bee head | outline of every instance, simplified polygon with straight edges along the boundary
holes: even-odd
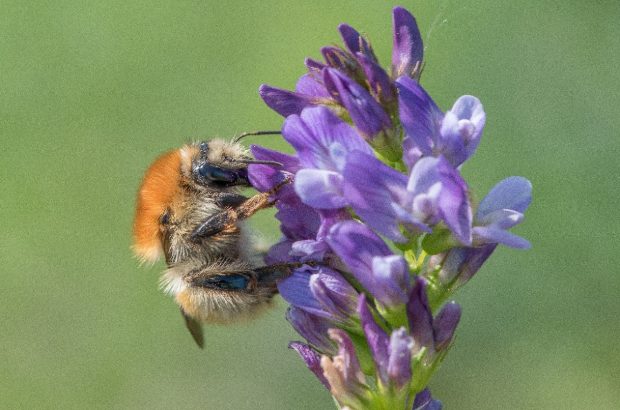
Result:
[[[249,186],[247,170],[248,162],[252,160],[247,150],[239,144],[218,139],[186,145],[180,149],[182,161],[182,171],[185,176],[200,186],[220,190],[232,187]]]
[[[246,149],[239,144],[218,139],[188,144],[179,149],[167,152],[156,159],[146,172],[138,192],[136,211],[133,229],[133,249],[138,258],[145,262],[154,262],[164,255],[164,249],[170,249],[170,233],[173,220],[180,226],[191,224],[192,216],[197,218],[204,217],[209,209],[194,210],[193,215],[189,208],[195,207],[196,197],[213,196],[214,191],[234,190],[241,186],[249,186],[247,174],[247,166],[251,159]],[[187,229],[176,229],[177,237]],[[177,244],[185,242],[180,240],[172,240]],[[200,201],[204,205],[211,202]],[[186,228],[193,229],[194,225]]]

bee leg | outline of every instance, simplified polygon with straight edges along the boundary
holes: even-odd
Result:
[[[292,181],[291,177],[286,177],[284,180],[268,191],[257,194],[248,199],[235,209],[237,215],[237,219],[247,219],[258,211],[269,207],[274,206],[275,200],[270,197],[278,192],[281,188]]]
[[[198,242],[202,239],[220,233],[232,224],[236,223],[236,215],[232,209],[220,212],[208,218],[196,228],[195,228],[190,237],[193,242]]]
[[[291,275],[295,269],[299,268],[305,265],[310,266],[317,266],[315,262],[297,262],[293,263],[286,263],[276,264],[255,268],[254,271],[257,276],[259,286],[273,288],[275,293],[277,293],[277,281]]]
[[[222,291],[247,291],[248,289],[259,288],[272,290],[274,294],[277,293],[277,281],[291,275],[295,269],[305,265],[314,267],[317,263],[309,262],[306,263],[298,262],[293,263],[285,263],[247,269],[247,267],[230,265],[223,268],[220,265],[213,269],[206,267],[203,271],[189,279],[192,286],[204,288],[214,289]]]
[[[245,196],[235,193],[225,192],[221,192],[215,199],[217,205],[224,208],[234,208],[239,206],[249,198]]]
[[[182,307],[180,310],[183,317],[185,321],[186,326],[193,338],[197,345],[202,349],[204,346],[204,341],[203,330],[201,324],[183,311]]]
[[[198,242],[203,238],[215,235],[225,230],[229,230],[234,227],[237,221],[246,219],[250,217],[260,210],[270,207],[274,204],[274,200],[270,198],[283,186],[291,181],[287,179],[269,191],[257,194],[243,201],[239,206],[222,211],[208,218],[195,229],[191,235],[191,241]]]

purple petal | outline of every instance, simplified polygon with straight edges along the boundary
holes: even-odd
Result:
[[[503,244],[510,247],[520,249],[527,249],[531,248],[530,242],[521,237],[499,228],[491,227],[474,227],[473,230],[474,243],[479,244],[485,244],[496,243]]]
[[[402,256],[398,255],[392,255],[388,256],[375,256],[372,261],[372,272],[376,284],[374,293],[378,299],[388,306],[395,306],[406,303],[408,299],[409,290],[409,271],[408,264]]]
[[[275,151],[255,145],[251,145],[251,151],[255,159],[275,161],[281,163],[282,167],[259,164],[251,164],[248,169],[249,178],[251,183],[254,188],[261,192],[269,191],[278,184],[284,181],[286,177],[286,173],[293,174],[299,169],[299,161],[297,157]],[[280,192],[278,194],[283,195]],[[281,188],[286,189],[287,187]]]
[[[286,318],[291,324],[297,333],[298,333],[310,344],[324,353],[336,354],[336,346],[328,336],[328,329],[335,325],[331,322],[321,317],[308,313],[301,309],[293,307],[289,307],[286,314]]]
[[[284,239],[271,247],[268,252],[264,259],[266,264],[270,265],[274,264],[291,262],[295,260],[295,258],[291,257],[290,253],[293,242],[288,239]]]
[[[349,336],[344,330],[335,328],[327,330],[331,339],[337,343],[339,348],[337,357],[339,358],[343,366],[339,369],[341,372],[345,386],[350,387],[351,391],[356,390],[357,385],[364,383],[364,377],[352,342]]]
[[[328,68],[323,71],[324,77],[324,82],[331,95],[346,108],[352,121],[360,132],[368,139],[370,139],[383,130],[391,129],[392,125],[390,118],[379,104],[365,89],[338,70]]]
[[[388,256],[393,255],[389,248],[381,238],[364,225],[353,221],[345,221],[334,225],[326,239],[332,249],[350,269],[352,273],[362,286],[377,298],[385,296],[385,291],[382,283],[379,283],[373,274],[373,258],[379,256]],[[388,300],[382,300],[382,302],[391,302]]]
[[[318,209],[335,209],[345,207],[348,203],[346,199],[343,195],[343,177],[338,172],[316,169],[302,169],[297,174],[295,180],[295,191],[304,203]]]
[[[411,356],[414,345],[414,339],[409,335],[404,327],[393,331],[390,338],[389,351],[388,375],[393,384],[399,389],[409,384],[412,375],[411,362]]]
[[[411,171],[407,185],[407,189],[412,195],[416,196],[424,193],[428,193],[436,185],[441,183],[440,173],[439,170],[441,163],[440,158],[430,157],[424,157],[417,162]]]
[[[329,390],[330,388],[329,383],[323,374],[323,371],[320,364],[320,355],[309,346],[303,343],[299,342],[289,342],[289,347],[297,352],[300,356],[306,365],[315,375],[324,386]]]
[[[441,128],[440,133],[444,141],[445,147],[442,151],[445,155],[455,167],[460,165],[467,159],[473,155],[479,143],[486,120],[486,115],[482,105],[478,98],[466,95],[459,98],[450,111],[446,112]]]
[[[283,165],[279,169],[294,173],[300,168],[299,164],[299,160],[296,156],[287,154],[277,151],[273,150],[257,145],[251,145],[250,148],[252,154],[256,159],[263,160],[269,160],[278,162]]]
[[[463,124],[465,128],[461,129],[458,119],[451,113],[449,112],[444,115],[438,139],[434,152],[440,153],[455,167],[456,167],[463,163],[468,158],[464,139],[460,133],[464,133],[473,132],[473,126],[470,124]]]
[[[324,240],[327,236],[332,226],[340,222],[353,219],[348,211],[341,209],[336,209],[334,210],[321,210],[319,211],[321,222],[319,229],[316,236],[318,240]]]
[[[340,32],[344,42],[346,46],[352,55],[357,55],[355,54],[360,53],[376,61],[376,58],[369,43],[352,27],[348,25],[343,23],[338,26]]]
[[[315,105],[311,96],[307,96],[290,91],[269,86],[269,85],[264,84],[259,87],[259,94],[266,104],[272,109],[284,117],[294,114],[300,114],[304,108]]]
[[[450,166],[442,157],[439,157],[439,171],[441,175],[442,185],[442,189],[438,205],[441,212],[441,217],[449,228],[464,246],[472,243],[472,212],[469,200],[468,189],[466,182],[460,175],[458,171]]]
[[[399,92],[399,115],[407,136],[411,138],[423,155],[432,155],[434,147],[438,138],[440,125],[444,115],[431,98],[416,80],[406,77],[401,77],[396,80],[396,86]]]
[[[451,342],[455,331],[461,316],[461,307],[455,302],[450,302],[445,305],[442,308],[434,319],[433,324],[435,344],[435,349],[438,351],[445,349]]]
[[[292,275],[278,282],[278,289],[282,297],[291,305],[317,316],[336,321],[336,317],[331,313],[325,310],[323,306],[310,290],[310,278],[314,270],[306,268],[304,269],[296,269]]]
[[[522,177],[514,176],[505,179],[496,184],[481,202],[476,215],[476,219],[482,219],[492,212],[502,209],[510,209],[524,214],[531,201],[532,195],[532,186],[529,180]]]
[[[476,222],[480,225],[502,229],[508,229],[520,223],[524,219],[524,215],[520,212],[508,209],[502,209],[491,212],[485,215],[485,217]]]
[[[388,383],[389,344],[388,336],[385,332],[375,321],[367,305],[365,295],[361,294],[359,298],[358,309],[362,327],[368,346],[369,347],[379,375],[384,384]]]
[[[306,58],[304,62],[305,66],[307,67],[309,71],[313,72],[317,71],[317,72],[322,70],[322,69],[326,67],[326,65],[314,59],[310,58]]]
[[[384,106],[393,102],[396,101],[396,91],[389,76],[381,66],[373,59],[361,53],[356,54],[356,55],[363,69],[371,91],[374,97]]]
[[[328,268],[321,268],[318,274],[314,274],[310,277],[309,286],[312,293],[325,310],[344,321],[350,316],[353,316],[356,310],[358,294],[352,286],[338,273]]]
[[[465,182],[456,169],[452,168],[445,158],[426,157],[419,160],[412,169],[407,189],[412,195],[414,212],[425,222],[432,224],[436,223],[436,217],[440,217],[459,240],[464,244],[469,245],[472,240],[471,235],[472,215],[467,186]]]
[[[372,154],[372,150],[353,128],[340,119],[328,109],[324,107],[315,107],[303,111],[301,116],[293,115],[286,119],[283,128],[283,136],[295,149],[298,153],[301,165],[307,168],[328,169],[339,172],[344,165],[344,158],[347,152],[358,150]]]
[[[459,286],[470,280],[494,251],[497,245],[493,244],[483,246],[479,248],[453,248],[449,250],[443,261],[439,275],[439,278],[442,284],[448,285],[458,278]]]
[[[375,230],[398,242],[405,242],[406,238],[400,233],[399,222],[393,208],[405,206],[407,196],[407,177],[401,173],[384,164],[372,156],[359,152],[353,152],[348,155],[343,174],[345,179],[344,188],[344,194],[359,217]]]
[[[413,406],[413,410],[441,410],[442,406],[441,402],[437,400],[434,400],[431,396],[430,390],[427,388],[422,391],[416,395]]]
[[[310,96],[317,98],[329,99],[330,95],[325,87],[317,78],[318,74],[312,73],[308,73],[299,78],[295,88],[295,92],[303,95]]]
[[[418,160],[422,158],[423,154],[419,147],[416,144],[412,137],[406,136],[403,140],[403,160],[408,170],[411,170]]]
[[[328,66],[334,69],[339,70],[349,75],[354,76],[361,71],[357,62],[351,54],[335,46],[330,46],[321,48],[321,52]]]
[[[288,238],[294,240],[302,240],[315,238],[320,226],[320,216],[314,209],[302,203],[295,194],[293,199],[285,201],[281,200],[275,204],[278,211],[275,216],[281,223],[280,228],[283,234]]]
[[[300,240],[293,243],[290,248],[290,255],[302,262],[314,261],[318,262],[322,261],[329,250],[329,247],[326,242],[316,240],[308,239],[306,240]]]
[[[392,77],[397,78],[404,75],[411,76],[419,73],[423,59],[423,45],[420,33],[414,17],[405,9],[401,7],[395,7],[393,10],[393,31],[394,36],[392,58]]]
[[[409,327],[417,348],[424,347],[434,348],[434,340],[432,322],[432,316],[425,291],[426,281],[420,277],[416,277],[415,283],[411,292],[409,301],[407,305],[407,313],[409,321]]]

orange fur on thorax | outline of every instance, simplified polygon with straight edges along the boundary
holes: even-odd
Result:
[[[138,192],[136,212],[133,228],[134,250],[138,257],[144,261],[153,262],[160,258],[163,252],[161,245],[160,218],[178,193],[181,176],[181,156],[179,150],[175,150],[163,154],[152,164],[146,172]]]

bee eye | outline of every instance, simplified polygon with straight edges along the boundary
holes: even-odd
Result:
[[[194,282],[195,284],[199,286],[217,289],[228,290],[237,290],[244,289],[247,287],[249,279],[243,275],[235,274],[230,275],[219,275],[213,276],[206,278],[202,278]]]
[[[199,175],[209,180],[219,182],[232,183],[237,180],[237,176],[235,172],[234,172],[210,165],[205,163],[197,169]]]

